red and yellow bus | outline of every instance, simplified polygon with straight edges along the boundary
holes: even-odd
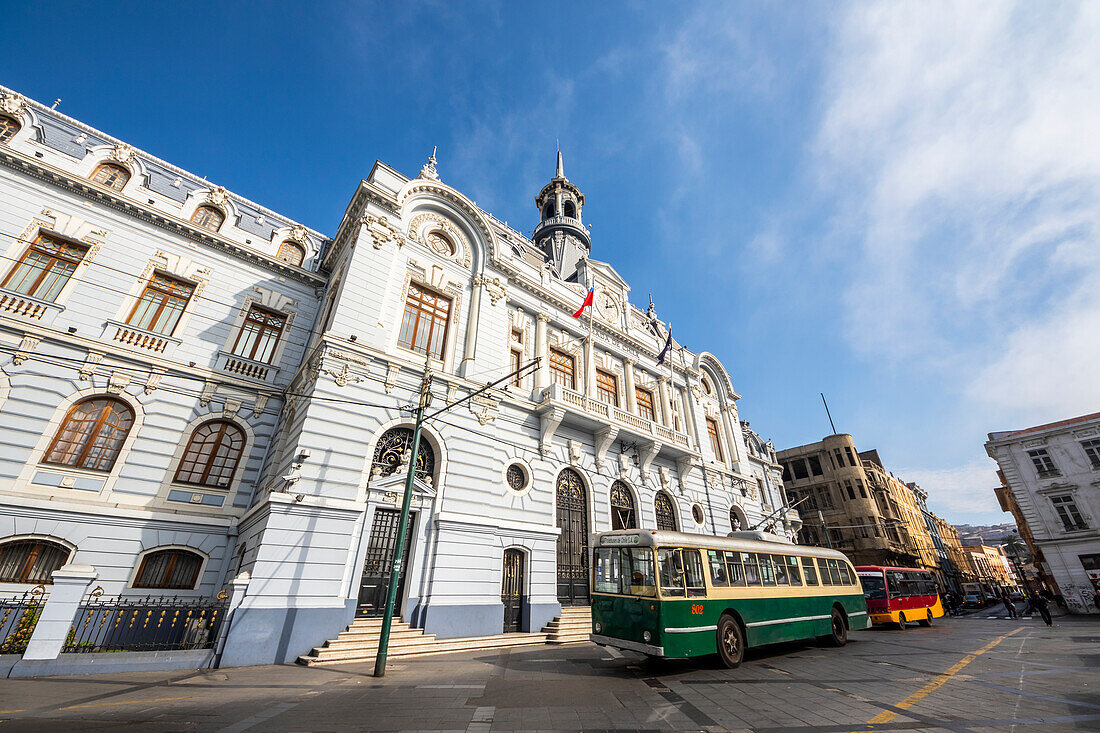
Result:
[[[916,622],[923,626],[931,626],[934,618],[944,617],[944,610],[937,585],[931,572],[923,569],[874,566],[856,566],[856,571],[864,591],[871,624],[893,624],[904,630],[909,623]]]

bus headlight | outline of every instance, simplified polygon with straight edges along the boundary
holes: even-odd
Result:
[[[652,637],[651,632],[647,630],[645,630],[642,635],[643,641],[647,643],[651,641]]]
[[[596,633],[601,633],[602,631],[602,625],[598,622],[597,621],[594,625],[594,629]]]

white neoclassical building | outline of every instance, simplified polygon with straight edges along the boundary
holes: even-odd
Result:
[[[1037,556],[1033,560],[1056,584],[1072,613],[1100,613],[1093,599],[1100,590],[1100,412],[1022,429],[989,433],[986,451],[998,464],[1002,486],[997,490],[1003,506],[1016,516],[1022,535],[1029,536]],[[1000,493],[1011,492],[1011,501],[1005,501]]]
[[[762,525],[793,538],[798,517],[788,516],[773,448],[740,420],[732,379],[714,354],[673,345],[662,365],[657,360],[669,334],[655,312],[631,304],[630,287],[609,264],[592,258],[581,190],[566,177],[559,153],[556,173],[534,200],[538,225],[530,239],[487,213],[439,178],[434,155],[414,179],[378,162],[357,188],[333,237],[325,236],[20,95],[0,87],[0,442],[0,592],[25,590],[67,562],[92,565],[106,594],[215,594],[232,576],[249,573],[247,595],[234,616],[223,664],[286,662],[339,632],[353,617],[378,614],[392,556],[416,391],[426,365],[432,372],[433,409],[445,406],[520,368],[507,382],[427,421],[421,442],[399,611],[410,624],[445,638],[539,629],[566,605],[586,605],[589,534],[618,527],[670,528],[718,535]],[[591,286],[595,305],[574,318]]]

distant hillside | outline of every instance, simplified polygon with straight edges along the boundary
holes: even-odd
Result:
[[[958,525],[953,525],[958,531],[961,538],[978,536],[990,543],[999,542],[1004,535],[1016,533],[1017,527],[1015,523],[1005,523],[996,525],[970,525],[966,524]]]

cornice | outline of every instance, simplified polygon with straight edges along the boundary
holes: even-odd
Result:
[[[42,181],[151,224],[161,229],[186,238],[262,268],[315,287],[324,286],[327,281],[323,276],[283,263],[224,238],[195,227],[190,223],[168,213],[149,209],[129,199],[124,198],[83,178],[45,163],[35,161],[14,150],[5,148],[0,151],[0,163],[11,169]]]

